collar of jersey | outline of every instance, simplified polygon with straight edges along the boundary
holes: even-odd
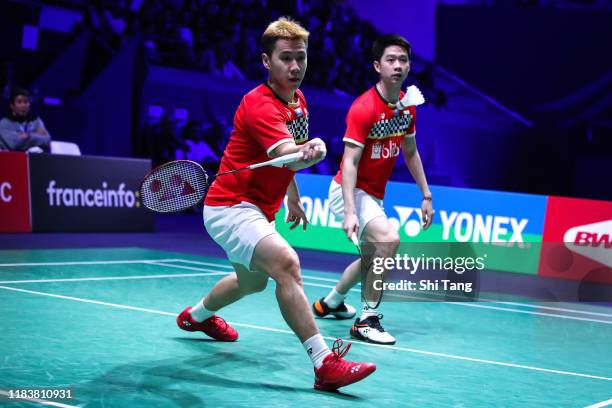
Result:
[[[295,98],[297,102],[288,103],[280,97],[268,83],[269,82],[265,81],[264,84],[273,94],[276,98],[286,106],[293,108],[297,108],[299,105],[299,100],[297,97]]]
[[[378,84],[374,85],[374,87],[377,94],[384,103],[392,110],[396,108],[397,102],[396,103],[392,103],[387,100],[381,93],[378,88]]]

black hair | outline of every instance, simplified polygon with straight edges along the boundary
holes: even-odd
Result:
[[[374,43],[372,47],[372,55],[375,61],[380,61],[384,53],[384,50],[388,47],[394,45],[404,48],[407,52],[409,60],[411,57],[411,46],[409,42],[402,36],[398,34],[387,34],[378,38]]]
[[[11,93],[10,99],[10,103],[13,104],[18,96],[26,96],[29,100],[31,97],[30,92],[25,89],[21,88],[15,88]]]

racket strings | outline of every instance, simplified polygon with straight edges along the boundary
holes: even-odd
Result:
[[[374,273],[374,258],[379,254],[374,244],[366,243],[361,247],[357,247],[361,260],[361,294],[362,300],[370,309],[376,309],[379,305],[382,299],[384,290],[375,289],[374,284],[374,280],[380,280],[381,284],[384,280],[384,274],[378,274]]]
[[[146,207],[158,212],[174,212],[183,210],[191,207],[199,203],[205,195],[209,185],[207,173],[200,166],[195,163],[187,161],[176,161],[160,167],[150,174],[144,182],[141,188],[141,198],[143,203]]]

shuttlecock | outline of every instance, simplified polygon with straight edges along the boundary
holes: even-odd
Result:
[[[419,89],[416,86],[412,85],[408,87],[404,96],[400,101],[398,105],[399,108],[402,109],[409,106],[418,106],[425,103],[425,99],[423,95]]]

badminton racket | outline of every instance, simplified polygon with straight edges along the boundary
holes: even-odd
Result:
[[[144,177],[140,187],[140,196],[142,204],[147,208],[155,212],[164,213],[180,212],[198,204],[203,200],[211,183],[213,178],[267,166],[281,167],[300,160],[303,156],[303,152],[297,152],[229,171],[218,173],[210,178],[202,166],[195,162],[187,160],[177,160],[162,164],[151,171]]]
[[[360,245],[356,234],[352,233],[350,239],[356,247],[361,259],[361,293],[362,301],[371,309],[377,309],[381,302],[383,295],[383,290],[384,274],[374,274],[373,269],[372,258],[375,252],[369,255],[367,249],[365,256]],[[374,283],[375,280],[380,280],[380,290],[375,288]]]

